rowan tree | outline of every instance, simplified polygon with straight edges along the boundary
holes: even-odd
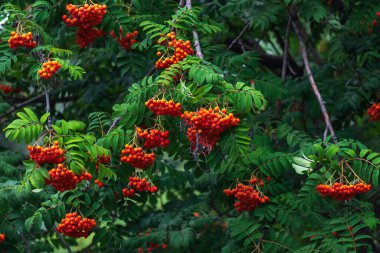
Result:
[[[101,1],[55,0],[4,0],[0,6],[0,124],[2,129],[0,147],[0,252],[242,252],[311,252],[380,252],[378,227],[380,156],[379,150],[380,88],[380,5],[379,1],[303,0],[198,0],[130,0],[107,0]]]

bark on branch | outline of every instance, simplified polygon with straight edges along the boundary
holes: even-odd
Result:
[[[193,30],[194,48],[195,46],[196,56],[199,57],[201,59],[203,59],[203,56],[199,40],[199,36],[197,32],[198,31]],[[192,5],[191,0],[186,0],[186,6],[189,11],[192,7]]]
[[[337,139],[333,128],[331,122],[328,112],[325,105],[325,102],[322,97],[319,91],[314,78],[311,70],[307,52],[301,28],[300,29],[301,25],[298,19],[297,13],[295,12],[294,8],[290,8],[290,13],[292,20],[291,22],[298,39],[305,67],[309,80],[310,84],[319,104],[321,111],[323,115],[326,126],[330,133],[334,142],[337,143]]]

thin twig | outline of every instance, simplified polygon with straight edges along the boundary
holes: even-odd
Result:
[[[295,32],[298,38],[303,58],[303,60],[310,84],[315,95],[318,101],[321,111],[323,115],[326,126],[328,128],[331,135],[333,139],[334,143],[337,143],[337,139],[333,128],[330,119],[329,115],[326,108],[325,103],[319,91],[313,76],[313,74],[311,70],[309,61],[306,48],[301,30],[300,31],[300,26],[297,14],[293,11],[291,10],[292,21],[292,25]]]
[[[199,40],[199,36],[197,32],[198,31],[193,30],[194,48],[195,46],[196,52],[196,56],[200,58],[201,59],[203,59],[203,56]],[[192,6],[191,0],[186,0],[186,6],[189,10],[193,7]]]
[[[228,47],[230,50],[232,47],[241,37],[249,27],[251,24],[251,22],[248,22],[236,38],[232,41]]]
[[[25,249],[27,253],[32,253],[29,242],[21,232],[17,230],[18,233],[24,242]]]
[[[287,25],[287,27],[285,37],[284,47],[283,54],[283,60],[282,67],[281,78],[284,82],[285,81],[287,73],[288,65],[288,54],[289,42],[289,38],[291,23],[291,18],[290,16]],[[276,114],[277,116],[280,114],[281,106],[281,100],[279,99],[277,99],[276,106]]]
[[[49,93],[48,89],[45,89],[45,95],[46,109],[46,113],[50,113],[49,114],[47,121],[47,125],[48,129],[51,129],[52,121],[51,116],[50,112],[51,114],[50,102]]]
[[[119,116],[115,118],[106,134],[107,135],[117,126],[121,119],[121,116]]]
[[[4,114],[0,115],[0,118],[2,118],[7,115],[19,109],[20,108],[25,106],[31,104],[36,101],[39,100],[45,96],[45,94],[43,93],[39,95],[38,95],[16,105],[12,108],[8,109]]]
[[[66,249],[68,253],[73,253],[70,247],[70,246],[66,241],[61,233],[59,233],[56,229],[55,232],[63,244]]]

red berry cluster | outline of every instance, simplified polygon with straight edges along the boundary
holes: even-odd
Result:
[[[138,192],[145,192],[154,193],[158,191],[158,188],[150,183],[151,182],[148,182],[146,178],[132,177],[129,178],[129,184],[128,182],[129,189],[124,188],[123,191],[123,195],[126,197],[131,197],[135,196],[135,193]]]
[[[149,247],[147,249],[146,247],[146,252],[144,248],[138,248],[137,252],[140,253],[149,252],[153,252],[154,250],[163,249],[167,249],[168,247],[166,243],[165,245],[165,243],[160,246],[159,244],[155,243],[151,243],[153,242],[149,243]]]
[[[5,234],[0,234],[0,244],[4,242],[6,237]]]
[[[137,136],[145,140],[144,145],[145,148],[150,149],[158,147],[166,147],[170,144],[169,135],[169,131],[160,131],[159,129],[155,129],[143,130],[141,128],[137,128]]]
[[[176,117],[181,116],[182,112],[181,104],[180,103],[176,103],[172,100],[166,101],[168,100],[163,99],[159,100],[149,99],[145,104],[150,111],[157,115],[163,115],[172,116]]]
[[[0,84],[0,90],[4,92],[6,94],[13,93],[17,93],[21,92],[21,88],[16,88],[16,89],[11,86],[5,85]]]
[[[175,64],[187,57],[187,55],[193,55],[194,53],[193,49],[191,47],[190,42],[189,40],[185,41],[181,40],[182,39],[177,40],[174,32],[172,32],[167,34],[167,38],[168,42],[167,44],[169,49],[172,49],[173,52],[168,52],[169,56],[163,59],[162,60],[162,56],[156,63],[155,66],[157,69],[170,67],[173,64]],[[157,52],[157,56],[161,56],[162,54],[161,52]]]
[[[374,122],[380,120],[380,103],[373,103],[371,107],[369,109],[368,107],[367,113],[369,116],[371,121]]]
[[[119,36],[116,36],[113,30],[110,34],[120,45],[122,47],[127,50],[131,48],[133,44],[137,42],[136,38],[134,38],[138,35],[138,31],[134,31],[133,33],[127,33],[124,37],[123,35],[123,31],[122,27],[120,27]]]
[[[367,192],[371,189],[371,185],[360,182],[352,185],[348,185],[340,183],[335,183],[331,186],[332,185],[319,184],[317,187],[317,191],[322,194],[322,196],[326,197],[330,197],[337,200],[348,200],[358,194]]]
[[[19,47],[31,48],[35,48],[36,46],[36,41],[33,40],[33,36],[31,32],[20,34],[13,31],[11,34],[10,38],[8,40],[9,47],[13,49],[17,49]]]
[[[185,111],[181,116],[187,126],[189,127],[187,132],[188,138],[192,145],[193,149],[196,147],[197,143],[208,151],[212,150],[216,143],[219,139],[221,133],[222,133],[227,129],[236,126],[240,123],[240,119],[235,117],[232,113],[227,115],[227,110],[225,109],[220,110],[219,107],[205,109],[207,108],[201,108],[195,112],[191,112]]]
[[[104,183],[97,179],[95,179],[94,183],[98,185],[100,187],[98,188],[103,188],[104,187]]]
[[[83,48],[90,44],[92,44],[96,39],[105,35],[106,33],[103,31],[99,29],[91,29],[85,30],[79,29],[77,32],[76,44],[81,48]]]
[[[57,227],[57,231],[67,236],[73,237],[74,238],[78,238],[82,237],[87,238],[88,236],[96,225],[96,221],[93,219],[83,218],[75,212],[73,213],[68,213],[65,218],[61,220],[61,222]]]
[[[235,209],[239,212],[246,211],[251,211],[258,207],[260,205],[266,203],[270,201],[269,197],[266,196],[261,193],[256,189],[255,190],[255,186],[238,183],[238,185],[233,189],[225,189],[224,192],[227,196],[234,196],[237,200],[234,205]],[[255,184],[257,183],[256,181]]]
[[[82,173],[82,175],[78,176],[72,171],[66,168],[61,164],[58,164],[57,167],[49,171],[49,174],[50,178],[46,180],[46,184],[50,184],[57,190],[62,192],[67,190],[71,190],[76,188],[77,184],[84,180],[90,180],[92,179],[92,175],[90,173],[86,172]]]
[[[125,162],[128,163],[134,167],[142,169],[146,168],[154,164],[155,158],[155,154],[153,153],[146,153],[141,147],[137,147],[133,145],[128,145],[128,143],[122,151],[121,159],[120,157],[121,162]]]
[[[107,12],[107,6],[95,4],[91,5],[85,4],[79,7],[72,4],[68,4],[65,9],[69,12],[70,18],[66,15],[61,16],[63,20],[67,26],[74,26],[78,27],[76,43],[78,44],[80,48],[83,48],[90,44],[94,42],[96,38],[106,35],[102,30],[98,29],[94,29],[94,27],[102,22],[104,16]]]
[[[107,6],[105,5],[94,4],[92,5],[85,4],[82,6],[76,6],[72,4],[66,5],[66,9],[71,17],[71,18],[66,15],[61,16],[63,20],[67,26],[76,26],[82,29],[90,29],[102,22],[104,16],[107,12]]]
[[[99,164],[108,164],[110,162],[111,158],[108,154],[108,156],[104,155],[102,155],[98,157],[98,160],[96,164],[96,168],[98,171],[99,167]]]
[[[58,141],[55,141],[53,145],[49,147],[35,146],[30,146],[30,144],[27,148],[29,151],[29,155],[31,160],[35,161],[38,165],[40,165],[44,163],[53,163],[57,164],[62,163],[65,159],[65,150],[61,149],[59,145]]]
[[[56,61],[52,61],[48,60],[50,61],[45,62],[42,64],[42,68],[38,71],[39,77],[46,80],[51,78],[61,67],[61,64]]]

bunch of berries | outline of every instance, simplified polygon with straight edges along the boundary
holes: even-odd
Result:
[[[98,188],[103,188],[104,187],[104,183],[97,179],[95,179],[94,183],[98,185],[100,187]]]
[[[46,184],[50,184],[57,190],[62,192],[67,190],[71,190],[76,188],[77,184],[84,180],[90,180],[92,179],[92,175],[88,172],[84,172],[82,175],[78,176],[72,171],[66,168],[61,164],[58,164],[57,167],[49,171],[49,174],[50,178],[46,180]]]
[[[159,100],[149,99],[145,104],[150,111],[157,115],[161,115],[172,116],[176,117],[181,116],[182,112],[181,104],[180,103],[176,103],[172,100],[166,101],[168,100],[163,99]]]
[[[99,164],[108,164],[110,162],[111,158],[108,154],[108,156],[104,155],[102,155],[98,157],[98,160],[96,164],[96,168],[98,171],[99,167]]]
[[[169,53],[169,57],[162,59],[162,57],[156,62],[155,66],[157,69],[170,67],[173,64],[175,64],[181,61],[187,57],[187,55],[193,55],[194,53],[193,49],[191,47],[190,42],[189,40],[185,41],[181,40],[182,39],[177,40],[174,32],[171,32],[166,35],[168,42],[167,44],[170,51],[171,48],[173,52],[170,52]],[[157,56],[161,56],[162,54],[161,52],[157,52]],[[171,56],[170,53],[172,54]]]
[[[266,203],[270,201],[269,197],[266,196],[261,193],[257,190],[257,185],[256,187],[251,185],[246,185],[239,183],[238,183],[236,187],[232,189],[225,189],[224,192],[227,196],[234,196],[237,200],[234,205],[235,209],[239,212],[246,211],[251,211],[258,207],[260,205]]]
[[[131,166],[142,169],[146,168],[154,164],[155,158],[155,154],[153,153],[147,153],[140,147],[139,147],[132,145],[128,145],[128,143],[122,151],[122,154],[120,159],[122,163],[123,162],[129,163]]]
[[[158,188],[150,183],[151,182],[148,182],[146,178],[132,177],[129,178],[129,184],[128,182],[129,189],[124,188],[123,191],[123,195],[126,197],[131,197],[135,196],[135,193],[138,192],[145,192],[154,193],[158,191]]]
[[[4,85],[0,85],[0,90],[1,90],[6,94],[7,94],[11,93],[12,89],[12,87],[10,86]]]
[[[13,31],[11,34],[10,38],[8,40],[9,47],[13,49],[17,49],[19,47],[31,48],[31,49],[36,47],[36,41],[33,40],[33,36],[31,32],[20,34]]]
[[[127,33],[124,37],[123,35],[123,31],[122,27],[120,27],[119,36],[116,36],[113,30],[110,34],[117,42],[118,42],[120,46],[127,50],[129,50],[132,46],[133,44],[137,42],[136,37],[138,35],[138,31],[134,31],[133,33]]]
[[[330,197],[336,200],[348,200],[358,194],[367,192],[371,189],[371,185],[362,182],[351,185],[353,184],[351,184],[347,185],[342,183],[335,183],[331,186],[332,185],[319,184],[317,187],[317,191],[322,194],[322,196],[326,197]]]
[[[76,44],[81,48],[83,48],[90,44],[94,43],[95,40],[105,35],[106,33],[103,31],[99,29],[90,28],[92,29],[85,30],[79,29],[77,32]]]
[[[63,21],[65,22],[67,26],[76,26],[86,30],[91,28],[101,23],[105,14],[107,13],[107,6],[105,5],[94,4],[92,5],[85,4],[79,7],[72,4],[66,5],[66,9],[71,17],[64,15],[62,17]]]
[[[219,107],[205,109],[207,108],[201,108],[195,112],[191,112],[185,111],[181,116],[187,126],[189,127],[187,132],[188,138],[192,145],[193,149],[195,148],[197,144],[209,151],[214,147],[216,143],[219,139],[220,134],[224,132],[227,129],[236,126],[240,123],[240,119],[235,117],[232,113],[227,115],[227,110],[225,109],[220,110]]]
[[[380,103],[373,103],[371,107],[369,109],[368,107],[367,113],[369,116],[371,121],[374,122],[380,120]]]
[[[53,163],[57,164],[62,163],[65,159],[65,150],[61,149],[59,146],[59,142],[55,141],[53,145],[49,147],[35,146],[30,146],[30,144],[27,148],[29,151],[29,155],[31,160],[35,161],[38,165],[40,165],[44,163]]]
[[[88,236],[96,225],[96,221],[93,219],[83,218],[75,212],[73,213],[68,213],[65,218],[61,220],[61,222],[57,227],[57,231],[67,236],[73,237],[74,238],[78,238],[82,237],[87,238]]]
[[[137,136],[145,140],[144,145],[145,148],[150,149],[158,147],[166,147],[168,146],[170,142],[169,137],[169,131],[160,131],[159,129],[155,129],[143,130],[141,128],[137,128]]]
[[[83,48],[90,44],[94,42],[96,38],[106,35],[102,30],[93,28],[102,22],[104,16],[107,12],[107,6],[105,5],[94,4],[92,5],[85,4],[79,7],[72,4],[67,4],[66,9],[69,13],[70,18],[66,15],[61,16],[63,20],[67,26],[74,26],[78,27],[76,42],[80,48]]]
[[[140,247],[140,248],[137,249],[137,252],[140,253],[149,252],[153,252],[155,250],[161,249],[160,248],[164,250],[168,248],[167,244],[165,244],[165,243],[160,246],[159,244],[150,242],[148,249],[147,247],[145,252],[145,249]]]
[[[52,61],[48,60],[50,61],[45,62],[42,64],[42,68],[38,71],[39,77],[46,80],[51,78],[61,67],[61,64],[56,61]]]
[[[6,237],[5,234],[0,234],[0,244],[4,242]]]

